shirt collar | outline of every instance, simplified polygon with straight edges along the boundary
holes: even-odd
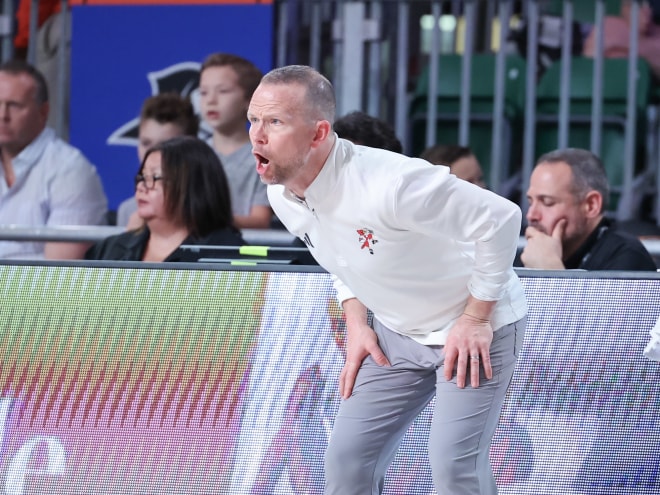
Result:
[[[597,226],[581,246],[566,260],[565,265],[566,269],[575,269],[580,268],[585,258],[591,251],[601,236],[610,226],[610,222],[607,218],[603,217]]]
[[[353,143],[347,140],[338,137],[335,132],[335,142],[322,168],[317,176],[305,191],[305,196],[304,200],[295,196],[289,189],[285,190],[285,196],[289,199],[301,203],[316,205],[332,199],[332,193],[345,167],[355,152]]]
[[[42,132],[30,143],[13,159],[12,163],[17,179],[20,174],[29,169],[37,163],[41,157],[47,145],[54,138],[54,131],[47,127],[42,130]]]

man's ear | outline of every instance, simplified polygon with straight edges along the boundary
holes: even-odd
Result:
[[[593,190],[586,194],[583,204],[584,204],[585,215],[589,218],[594,218],[598,216],[602,213],[603,199],[601,193],[597,191]]]
[[[312,143],[312,147],[318,146],[326,140],[333,134],[332,126],[329,121],[325,120],[321,120],[316,122],[316,131]]]

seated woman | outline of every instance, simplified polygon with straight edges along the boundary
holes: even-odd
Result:
[[[424,159],[435,165],[445,165],[449,167],[452,174],[462,179],[484,188],[486,187],[482,169],[478,160],[470,148],[463,146],[437,144],[426,149],[421,153],[420,158]]]
[[[230,196],[226,175],[217,154],[204,142],[196,138],[187,136],[174,138],[157,145],[147,152],[135,179],[138,214],[144,221],[143,227],[104,239],[91,247],[84,257],[89,260],[160,261],[195,261],[194,255],[179,248],[183,244],[239,246],[245,244],[240,231],[233,226]]]

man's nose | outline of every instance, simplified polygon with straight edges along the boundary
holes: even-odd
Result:
[[[253,123],[250,125],[249,132],[250,136],[253,142],[257,142],[262,144],[267,142],[267,138],[262,126],[258,123]]]
[[[534,203],[530,203],[527,211],[526,218],[528,222],[534,221],[539,219],[539,211],[537,207]]]

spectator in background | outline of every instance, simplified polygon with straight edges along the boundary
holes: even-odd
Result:
[[[19,0],[17,4],[16,13],[16,32],[14,38],[14,44],[17,58],[25,59],[27,55],[29,41],[31,9],[32,0]],[[37,28],[40,28],[49,19],[54,15],[60,12],[61,4],[61,0],[40,0],[38,3]]]
[[[391,126],[383,120],[359,111],[354,111],[336,120],[333,126],[334,130],[340,137],[348,140],[356,144],[402,153],[402,145]]]
[[[519,257],[524,267],[560,270],[567,269],[606,270],[656,270],[655,262],[638,239],[615,229],[613,224],[604,216],[609,198],[609,186],[604,168],[599,158],[589,151],[569,148],[548,153],[539,158],[531,176],[527,196],[529,208],[526,216],[528,223],[525,233],[527,244]]]
[[[0,171],[0,225],[15,224],[35,227],[69,225],[100,225],[105,223],[107,210],[107,200],[99,177],[95,169],[80,151],[56,137],[54,131],[46,126],[49,111],[48,92],[43,75],[32,66],[22,61],[10,61],[0,66],[0,157],[2,164]],[[50,243],[0,241],[0,258],[29,258],[70,259],[81,258],[88,246],[83,243],[48,242]]]
[[[144,223],[143,227],[104,239],[90,248],[84,258],[93,260],[150,261],[195,261],[195,255],[180,249],[180,244],[198,244],[239,246],[245,244],[239,231],[233,226],[229,190],[226,176],[219,158],[207,144],[197,138],[185,136],[165,141],[147,151],[135,181],[138,212]]]
[[[621,9],[620,16],[605,16],[603,23],[603,52],[605,57],[627,57],[630,47],[631,11],[633,0],[621,0]],[[639,6],[638,44],[638,54],[647,61],[656,79],[660,80],[660,25],[654,23],[653,12],[648,2],[644,1]],[[590,57],[594,56],[596,48],[596,32],[597,26],[594,26],[584,43],[583,54]]]
[[[35,67],[43,74],[48,86],[50,97],[50,108],[48,126],[60,131],[59,137],[68,141],[69,131],[69,98],[71,45],[71,21],[70,12],[61,12],[61,0],[39,0],[38,6],[36,38],[34,42]],[[26,59],[28,52],[31,10],[32,0],[19,0],[16,11],[16,33],[14,39],[14,44],[17,58]],[[64,73],[60,78],[59,69],[59,51],[61,47],[61,38],[65,19],[68,27],[64,35],[66,39],[64,44],[65,54],[65,66]],[[58,120],[61,116],[62,129],[57,129]],[[61,85],[65,89],[60,93]]]
[[[163,93],[147,98],[144,102],[141,110],[139,122],[137,152],[140,165],[142,163],[147,151],[152,147],[174,137],[183,136],[197,136],[199,128],[199,122],[191,102],[177,93]],[[139,227],[142,221],[137,214],[137,203],[134,195],[121,203],[117,211],[117,225],[133,229]]]
[[[445,165],[449,167],[452,174],[459,178],[484,188],[486,187],[481,166],[476,157],[468,147],[456,145],[445,145],[439,144],[430,147],[423,151],[419,158],[424,159],[435,165]]]
[[[253,156],[245,119],[250,99],[263,74],[252,62],[231,54],[215,53],[208,56],[203,63],[200,72],[200,104],[202,117],[212,130],[212,134],[208,142],[218,154],[226,172],[232,199],[235,225],[239,228],[270,228],[273,215],[267,198],[265,185],[260,182],[255,170],[255,160]]]

